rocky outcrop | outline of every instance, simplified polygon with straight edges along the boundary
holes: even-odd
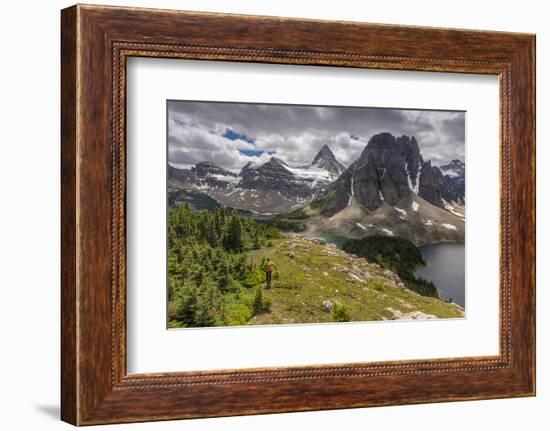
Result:
[[[434,315],[422,312],[422,311],[403,312],[399,310],[396,310],[390,307],[385,309],[392,314],[392,320],[422,320],[437,319],[438,317]]]

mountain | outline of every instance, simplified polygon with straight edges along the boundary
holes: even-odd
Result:
[[[333,153],[326,143],[317,154],[311,163],[311,167],[317,168],[326,171],[335,179],[341,175],[345,171],[345,166],[338,161]]]
[[[371,138],[359,158],[330,185],[324,195],[303,208],[303,213],[309,217],[306,223],[309,231],[331,233],[351,237],[361,237],[366,235],[381,234],[404,237],[418,244],[446,241],[464,241],[464,194],[454,189],[455,184],[450,176],[444,175],[438,167],[432,165],[430,161],[424,162],[416,138],[407,136],[395,137],[388,132],[375,135]]]
[[[323,215],[332,216],[350,205],[353,199],[361,207],[369,211],[373,211],[380,207],[386,202],[390,205],[410,206],[411,196],[418,188],[419,167],[422,161],[417,141],[406,136],[396,138],[389,133],[381,133],[372,137],[360,156],[338,179],[331,187],[327,196],[331,196],[325,203],[323,210]]]
[[[272,156],[267,163],[255,168],[249,165],[247,169],[241,169],[241,180],[238,187],[245,189],[268,190],[277,191],[281,194],[289,198],[296,196],[305,197],[311,194],[312,188],[310,182],[314,180],[310,178],[304,178],[291,172],[289,166],[282,160]]]
[[[455,159],[445,165],[440,165],[440,169],[444,175],[448,175],[452,178],[460,177],[465,178],[465,164],[459,160]]]
[[[439,166],[446,179],[446,195],[442,197],[449,202],[454,201],[464,204],[465,202],[465,165],[466,164],[456,159],[445,165]]]
[[[324,144],[309,165],[293,167],[280,158],[272,157],[264,164],[256,165],[250,162],[243,166],[238,174],[224,169],[209,161],[201,162],[189,169],[182,169],[169,165],[168,170],[169,201],[176,205],[192,196],[196,202],[196,194],[182,193],[182,190],[200,192],[226,206],[265,214],[287,212],[298,207],[305,205],[325,192],[328,185],[338,178],[345,168],[336,158],[328,146]]]
[[[443,169],[436,166],[432,166],[431,161],[428,161],[423,164],[420,177],[419,195],[426,200],[436,206],[444,208],[451,202],[455,202],[462,205],[465,203],[465,187],[464,166],[462,169],[462,175],[456,173],[452,170],[452,176],[447,174]]]
[[[309,199],[318,194],[321,189],[332,182],[344,171],[345,167],[337,161],[331,150],[325,145],[318,153],[310,165],[298,167],[292,167],[282,160],[276,157],[271,157],[268,162],[258,167],[254,167],[249,163],[240,171],[241,179],[239,188],[269,191],[276,191],[290,199],[296,198]]]

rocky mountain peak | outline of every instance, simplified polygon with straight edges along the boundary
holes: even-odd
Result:
[[[463,162],[458,159],[454,159],[446,165],[445,166],[454,168],[457,167],[464,167],[465,165]]]
[[[449,175],[451,177],[457,177],[464,176],[465,174],[465,164],[461,161],[457,159],[455,159],[450,162],[444,165],[440,165],[440,169],[445,175]]]
[[[278,166],[282,166],[283,167],[287,166],[287,163],[278,157],[272,156],[264,165]]]
[[[329,146],[326,143],[319,151],[314,158],[311,164],[312,167],[316,167],[327,171],[335,178],[339,176],[345,170],[345,166],[340,163],[336,158]]]
[[[314,158],[312,162],[313,165],[321,159],[330,160],[336,160],[335,156],[330,148],[327,144],[324,144],[323,146],[318,152]]]
[[[254,169],[254,165],[250,160],[247,164],[242,167],[239,173],[239,176],[242,177],[250,173]]]
[[[391,205],[396,205],[400,200],[406,205],[411,199],[411,193],[417,189],[419,168],[422,160],[416,139],[407,136],[395,137],[390,133],[385,132],[374,135],[369,141],[354,168],[354,190],[357,203],[365,209],[373,210],[381,206],[385,200]]]
[[[419,171],[422,161],[418,144],[414,136],[410,137],[404,135],[400,137],[394,137],[390,132],[384,132],[375,135],[370,139],[359,159],[359,164],[363,164],[370,158],[374,158],[378,165],[397,164],[404,162],[405,169],[413,186],[416,186]]]

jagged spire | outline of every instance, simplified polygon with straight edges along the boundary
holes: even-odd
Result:
[[[336,158],[334,154],[328,145],[324,144],[322,148],[318,152],[312,161],[311,165],[325,169],[335,176],[339,176],[345,169],[345,168]]]

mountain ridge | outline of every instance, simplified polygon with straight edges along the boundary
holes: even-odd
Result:
[[[226,206],[262,213],[275,213],[287,212],[293,209],[306,204],[324,193],[325,188],[337,178],[345,168],[336,158],[326,143],[316,154],[311,163],[307,165],[294,167],[277,156],[271,156],[268,161],[260,165],[249,162],[241,168],[238,174],[222,168],[211,161],[203,161],[190,168],[184,169],[168,165],[168,192],[173,196],[176,192],[183,197],[182,189],[190,189],[204,193]],[[175,205],[181,202],[177,199],[169,199]]]

